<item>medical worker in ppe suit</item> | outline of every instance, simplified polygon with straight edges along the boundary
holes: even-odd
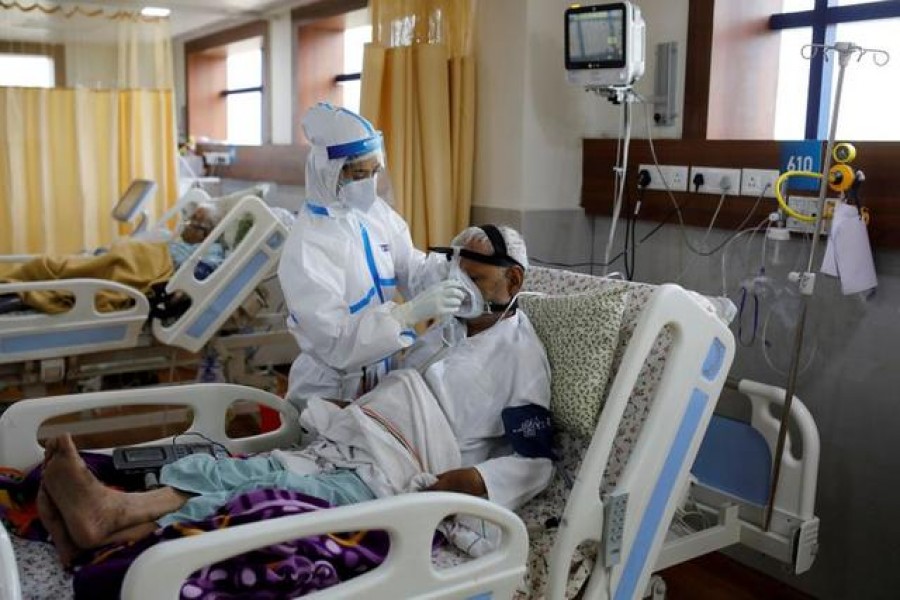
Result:
[[[321,103],[309,110],[301,123],[311,148],[306,167],[306,198],[283,251],[277,274],[289,309],[288,324],[302,351],[290,369],[288,399],[302,409],[310,395],[339,399],[353,399],[369,389],[390,367],[390,359],[396,352],[413,344],[415,323],[451,314],[459,308],[464,293],[455,281],[441,281],[414,296],[410,283],[428,264],[425,254],[414,248],[406,222],[376,194],[376,177],[384,166],[381,134],[365,119],[345,109]],[[399,305],[392,300],[398,292],[410,301]]]

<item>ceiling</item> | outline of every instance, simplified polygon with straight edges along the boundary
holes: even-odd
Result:
[[[265,17],[272,12],[313,3],[317,0],[120,0],[79,2],[70,0],[60,0],[49,2],[45,0],[41,4],[48,7],[57,4],[70,8],[76,5],[88,9],[103,8],[112,13],[121,10],[138,11],[145,6],[165,7],[171,9],[170,21],[173,38],[188,38],[213,31],[219,28]],[[59,41],[63,38],[85,41],[88,37],[93,39],[104,27],[89,19],[61,19],[55,16],[49,16],[37,10],[22,12],[15,9],[0,9],[0,40],[17,40],[49,43]],[[19,0],[22,4],[31,5],[34,0]]]

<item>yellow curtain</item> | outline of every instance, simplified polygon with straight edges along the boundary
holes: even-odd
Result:
[[[384,133],[388,168],[391,174],[396,209],[409,223],[414,243],[419,247],[448,243],[457,232],[469,225],[474,161],[475,93],[475,67],[473,51],[475,0],[369,0],[374,41],[366,47],[362,77],[361,112]]]
[[[116,90],[0,88],[0,250],[0,254],[49,253],[53,254],[72,253],[107,244],[118,236],[117,226],[110,214],[115,203],[134,178],[152,179],[157,182],[158,190],[152,205],[146,207],[152,218],[160,216],[177,196],[175,173],[176,149],[172,91],[168,90]]]
[[[111,217],[112,208],[134,179],[151,179],[157,183],[157,193],[145,207],[152,219],[161,216],[177,199],[176,165],[177,155],[171,38],[167,19],[148,20],[129,12],[54,6],[39,8],[46,42],[5,41],[5,51],[24,54],[52,54],[56,57],[56,88],[0,87],[0,254],[73,253],[106,245],[119,236],[119,226]],[[25,9],[18,1],[3,6],[7,17]]]

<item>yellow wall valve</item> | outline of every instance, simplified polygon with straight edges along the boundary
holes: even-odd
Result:
[[[840,163],[850,163],[856,158],[856,150],[852,143],[843,142],[835,145],[832,152],[832,156],[835,162]]]
[[[833,191],[843,193],[847,192],[852,187],[855,177],[853,169],[848,164],[835,164],[829,170],[829,188]]]

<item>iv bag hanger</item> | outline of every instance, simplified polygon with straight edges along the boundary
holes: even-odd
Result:
[[[797,282],[801,296],[801,307],[793,342],[791,360],[785,392],[785,397],[769,487],[769,494],[764,516],[763,530],[768,531],[771,522],[787,432],[787,426],[795,390],[803,344],[804,328],[810,299],[814,293],[815,275],[813,268],[819,239],[823,229],[826,199],[829,186],[828,174],[831,169],[845,73],[852,56],[858,53],[858,62],[866,54],[872,54],[875,65],[884,66],[890,59],[889,53],[883,50],[864,49],[851,42],[837,42],[833,45],[823,44],[808,44],[801,49],[801,55],[805,58],[811,58],[819,52],[824,52],[826,58],[831,54],[837,53],[839,70],[834,102],[834,106],[823,164],[817,207],[815,224],[806,271],[788,275],[791,281]]]
[[[887,51],[879,49],[866,49],[856,45],[851,42],[839,42],[831,45],[823,44],[810,44],[804,45],[801,49],[801,56],[809,61],[817,55],[820,51],[824,52],[824,59],[828,61],[832,52],[837,52],[839,55],[839,60],[847,62],[854,53],[858,53],[857,62],[860,62],[866,54],[871,54],[873,62],[876,66],[884,66],[890,61],[890,55]]]

